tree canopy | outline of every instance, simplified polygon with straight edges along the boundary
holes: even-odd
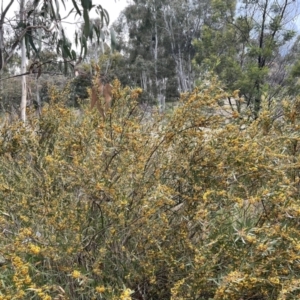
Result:
[[[15,0],[10,0],[6,7],[2,7],[0,22],[0,71],[6,66],[18,49],[21,41],[24,37],[26,46],[26,54],[28,58],[32,57],[39,58],[44,43],[48,44],[52,42],[55,46],[56,52],[62,59],[65,64],[65,68],[67,68],[66,61],[71,61],[75,62],[86,55],[87,49],[87,40],[93,40],[100,41],[101,31],[104,25],[109,23],[109,16],[106,10],[100,4],[95,5],[92,0],[84,0],[80,1],[74,0],[68,2],[67,5],[71,3],[71,7],[68,12],[65,0],[53,0],[45,1],[39,0],[25,1],[24,6],[23,16],[16,14],[11,18],[7,17]],[[79,17],[79,22],[83,22],[83,30],[79,33],[77,29],[75,32],[75,45],[80,47],[79,56],[74,49],[74,45],[66,33],[62,23],[64,20],[61,15],[62,10],[66,12],[66,17],[70,18],[70,16]],[[92,9],[98,14],[100,22],[96,23],[91,22],[89,16]],[[6,44],[5,37],[6,29],[11,32],[10,42]]]

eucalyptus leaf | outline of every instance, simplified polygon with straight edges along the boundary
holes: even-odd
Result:
[[[32,9],[28,11],[27,16],[27,20],[30,16],[34,11],[34,9]]]
[[[78,14],[81,16],[81,12],[76,2],[76,0],[72,0],[72,2]]]
[[[108,25],[110,21],[109,16],[109,15],[106,9],[103,9],[103,13],[106,24],[107,25]]]
[[[75,50],[72,50],[71,53],[72,59],[75,61],[77,57]]]
[[[93,38],[94,26],[92,23],[91,26],[89,36],[89,38],[92,42]]]
[[[54,9],[52,1],[50,1],[50,7],[51,11],[50,16],[51,20],[57,20],[58,19]]]
[[[78,33],[76,30],[75,35],[75,46],[78,47]]]
[[[61,0],[65,10],[66,10],[66,8],[65,1],[63,0]]]
[[[83,13],[84,19],[84,23],[85,21],[84,28],[84,34],[87,38],[89,36],[90,30],[90,23],[88,11],[85,7],[84,11],[84,15]]]

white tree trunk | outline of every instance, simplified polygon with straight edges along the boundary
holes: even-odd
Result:
[[[21,119],[25,124],[26,120],[26,114],[27,94],[26,75],[23,75],[21,79],[22,88],[22,92],[20,108]],[[21,74],[22,74],[26,73],[26,52],[25,41],[25,37],[23,37],[21,41]],[[20,18],[21,22],[25,22],[24,18],[25,16],[25,0],[21,0],[20,3]]]

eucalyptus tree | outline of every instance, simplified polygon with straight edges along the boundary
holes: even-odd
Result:
[[[281,61],[277,61],[275,65],[276,66],[279,64],[284,64],[284,66],[276,77],[275,85],[276,84],[284,87],[282,95],[292,97],[299,96],[300,92],[300,35],[298,35],[296,39],[295,38],[292,45],[286,54]]]
[[[164,6],[163,11],[163,22],[165,38],[168,44],[164,43],[167,53],[170,53],[175,64],[176,76],[178,84],[178,88],[180,92],[190,91],[194,85],[194,71],[192,68],[192,62],[195,53],[192,41],[200,36],[201,30],[210,17],[211,13],[211,1],[182,1],[176,0],[174,1],[168,1],[167,5]]]
[[[33,73],[41,74],[43,65],[48,62],[40,61],[40,53],[45,39],[51,37],[52,41],[55,45],[56,51],[59,58],[59,65],[67,72],[71,65],[79,61],[86,55],[87,49],[87,40],[93,40],[100,41],[100,38],[103,25],[109,23],[109,17],[107,11],[100,5],[95,5],[92,0],[72,0],[68,2],[65,0],[35,0],[31,1],[21,0],[19,13],[14,14],[11,10],[15,0],[10,0],[5,7],[2,5],[0,19],[0,71],[5,68],[15,53],[21,50],[22,64],[21,70],[23,78],[22,89],[21,118],[25,123],[26,117],[26,75]],[[79,57],[75,52],[74,47],[67,35],[63,26],[63,22],[72,15],[76,18],[75,22],[79,22],[84,24],[84,29],[81,31],[75,30],[75,45],[80,48],[80,52]],[[5,27],[9,27],[14,31],[13,42],[7,47],[5,40]],[[93,9],[100,17],[101,22],[95,23],[90,22],[90,13]],[[33,58],[32,64],[30,65],[28,70],[26,70],[26,58]],[[66,17],[61,16],[62,11],[66,11]],[[71,4],[68,11],[66,3]]]
[[[203,25],[210,14],[210,0],[202,1],[188,1],[166,0],[162,1],[154,0],[134,0],[123,12],[118,21],[115,25],[115,29],[118,35],[118,47],[127,61],[128,74],[134,82],[142,87],[151,96],[159,100],[163,104],[164,96],[168,100],[175,100],[178,96],[180,92],[190,91],[194,85],[194,72],[192,66],[192,61],[194,57],[194,47],[192,41],[200,35],[200,30]]]
[[[128,37],[126,37],[128,41],[127,43],[123,43],[124,48],[122,49],[127,57],[130,71],[130,75],[133,79],[138,84],[153,97],[158,100],[163,107],[164,98],[163,87],[165,83],[165,70],[162,70],[165,66],[163,59],[163,45],[162,8],[166,1],[152,0],[136,0],[123,11],[123,16],[125,20]],[[123,29],[117,26],[116,31],[120,34]]]
[[[224,83],[228,91],[232,91],[236,89],[240,89],[240,93],[246,100],[247,106],[252,108],[254,118],[256,118],[261,107],[262,95],[269,92],[268,100],[270,104],[279,89],[282,82],[278,81],[280,76],[285,76],[282,71],[284,68],[283,63],[287,45],[291,42],[296,34],[295,30],[293,30],[292,21],[296,15],[297,1],[291,0],[245,0],[241,1],[221,0],[217,0],[213,2],[213,24],[204,28],[200,39],[193,41],[197,52],[195,62],[199,67],[208,66],[208,69],[214,71]],[[274,90],[274,83],[276,83]]]
[[[296,33],[292,28],[290,22],[295,16],[297,5],[296,1],[292,0],[281,0],[279,1],[263,0],[252,2],[254,1],[245,1],[245,4],[241,8],[241,13],[245,19],[250,19],[253,25],[250,33],[249,46],[249,52],[248,57],[254,61],[249,65],[255,67],[254,77],[252,80],[253,88],[253,94],[248,96],[247,98],[248,103],[253,102],[255,116],[259,112],[261,103],[261,97],[264,90],[264,85],[269,83],[266,80],[266,75],[269,75],[271,69],[276,69],[276,65],[284,53],[283,52],[283,47],[292,40]]]

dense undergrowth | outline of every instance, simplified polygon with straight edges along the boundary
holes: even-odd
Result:
[[[104,122],[97,112],[83,107],[80,114],[64,105],[65,93],[52,90],[50,104],[43,109],[42,117],[38,119],[30,112],[26,126],[20,123],[3,124],[0,137],[0,299],[204,299],[229,300],[298,299],[300,294],[300,256],[299,149],[300,99],[283,103],[284,115],[275,121],[271,111],[263,110],[259,119],[247,123],[235,113],[226,125],[221,115],[213,113],[217,101],[227,96],[220,92],[216,83],[182,96],[181,105],[171,114],[164,116],[154,114],[150,117],[140,110],[137,100],[142,90],[123,88],[115,80],[113,93],[114,103]]]

